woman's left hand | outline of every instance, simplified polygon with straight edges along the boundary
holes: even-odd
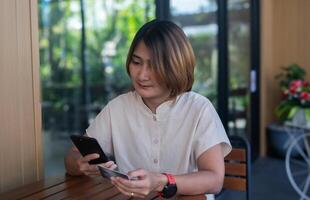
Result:
[[[158,173],[151,172],[143,169],[137,169],[139,170],[132,171],[128,173],[128,175],[131,180],[127,180],[119,177],[113,177],[111,178],[112,184],[116,186],[120,192],[124,194],[129,196],[133,196],[141,198],[145,198],[150,192],[155,191],[161,191],[166,183],[167,183],[167,179],[165,175]]]

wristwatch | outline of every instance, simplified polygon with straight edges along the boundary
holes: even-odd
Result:
[[[159,192],[159,195],[164,198],[170,198],[174,196],[176,194],[177,190],[177,186],[173,175],[171,174],[163,173],[167,178],[168,179],[168,183],[166,184],[161,192]]]

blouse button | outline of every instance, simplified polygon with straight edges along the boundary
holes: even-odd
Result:
[[[154,161],[155,165],[156,164],[158,163],[158,159],[155,158]]]
[[[157,116],[153,115],[153,120],[156,121],[156,117]]]
[[[158,139],[154,139],[153,143],[154,141],[154,144],[158,144]]]

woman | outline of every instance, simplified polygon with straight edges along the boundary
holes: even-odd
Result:
[[[214,108],[208,99],[196,93],[191,91],[194,78],[195,57],[191,46],[182,29],[173,23],[168,21],[154,20],[143,25],[135,36],[128,53],[126,64],[127,71],[132,81],[133,90],[114,99],[106,105],[86,131],[87,136],[96,138],[105,152],[112,155],[115,159],[116,164],[111,161],[101,165],[114,169],[117,165],[119,170],[128,173],[129,177],[137,177],[137,180],[127,180],[117,177],[112,178],[112,183],[124,194],[143,198],[153,191],[158,191],[164,197],[173,197],[176,193],[191,195],[209,193],[218,193],[222,188],[224,176],[224,156],[229,153],[231,147],[221,122]],[[96,154],[87,155],[83,158],[73,147],[66,159],[66,168],[68,173],[74,175],[84,174],[89,175],[98,173],[97,165],[89,165],[88,161],[97,158]]]

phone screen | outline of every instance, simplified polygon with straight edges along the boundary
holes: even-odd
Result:
[[[87,137],[88,136],[71,135],[70,137],[72,141],[82,155],[85,156],[89,154],[96,153],[100,155],[100,157],[96,159],[89,161],[89,164],[97,164],[104,163],[109,161],[107,157],[101,148],[98,142],[95,138]]]

